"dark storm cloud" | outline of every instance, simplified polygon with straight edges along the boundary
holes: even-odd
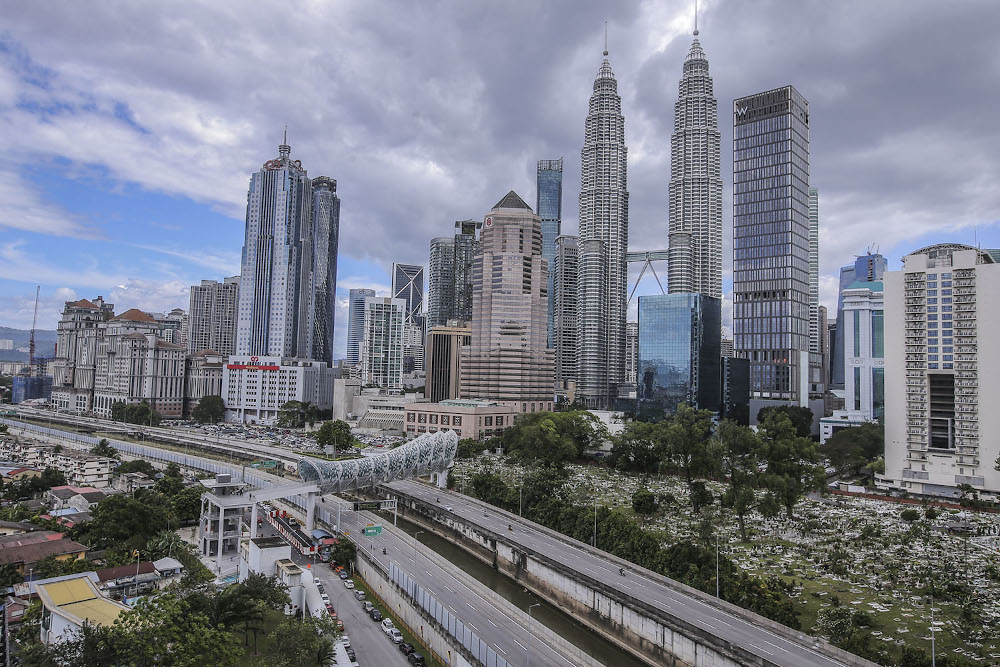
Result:
[[[449,233],[454,219],[480,217],[511,187],[534,203],[534,162],[541,158],[565,156],[564,232],[575,232],[581,142],[588,99],[601,56],[603,21],[608,19],[612,63],[619,80],[627,122],[632,248],[665,247],[669,138],[680,69],[690,42],[690,2],[455,2],[432,3],[74,3],[59,10],[26,2],[7,12],[4,42],[27,58],[4,59],[0,90],[36,105],[0,106],[15,160],[55,156],[107,166],[113,177],[209,203],[241,218],[248,174],[273,154],[286,122],[293,151],[312,174],[334,176],[343,201],[342,252],[386,266],[392,261],[425,262],[429,238]],[[1000,142],[994,124],[1000,61],[996,47],[1000,3],[733,1],[704,3],[700,34],[715,82],[723,144],[727,248],[730,242],[731,106],[733,97],[792,83],[810,100],[812,183],[821,189],[822,269],[828,281],[837,268],[873,241],[887,248],[931,233],[966,240],[970,226],[994,224],[997,217]],[[28,66],[52,73],[44,86],[29,81]]]

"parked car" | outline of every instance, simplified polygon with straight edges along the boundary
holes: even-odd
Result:
[[[351,642],[349,636],[345,634],[341,635],[340,639],[346,649],[351,647]]]
[[[419,653],[413,652],[415,653],[410,653],[407,657],[409,663],[415,666],[422,667],[426,664],[423,656]]]
[[[374,609],[374,605],[369,601],[362,601],[362,606],[365,612],[369,613]]]
[[[366,599],[364,591],[358,590],[356,590],[354,594],[357,601],[363,601]]]
[[[399,650],[405,654],[403,655],[408,655],[414,652],[415,649],[413,645],[407,642],[403,642],[399,644]]]
[[[403,641],[403,636],[395,627],[385,632],[391,638],[394,643],[398,644]]]
[[[354,589],[355,585],[353,581],[349,579],[348,579],[344,581],[345,588],[350,589]]]
[[[350,576],[345,570],[341,569],[338,576],[341,580],[345,580],[349,578]]]
[[[386,618],[381,621],[382,629],[387,632],[395,627],[391,619],[390,618]]]
[[[356,661],[356,656],[355,652],[352,647],[347,647],[345,650],[349,659],[352,661]]]

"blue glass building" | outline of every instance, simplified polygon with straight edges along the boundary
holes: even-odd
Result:
[[[701,294],[678,294],[640,296],[638,308],[639,341],[638,346],[638,412],[642,414],[674,413],[682,401],[700,409],[719,411],[721,387],[721,300]]]
[[[869,252],[861,256],[857,256],[854,264],[842,267],[840,273],[836,334],[834,339],[831,343],[831,385],[843,389],[845,385],[845,346],[844,291],[856,282],[866,282],[881,281],[883,275],[888,269],[888,262],[881,254]]]
[[[554,160],[540,160],[537,164],[537,191],[536,212],[541,219],[542,241],[542,257],[548,262],[547,300],[547,347],[555,348],[554,335],[554,284],[556,249],[556,239],[561,233],[561,212],[563,159]]]

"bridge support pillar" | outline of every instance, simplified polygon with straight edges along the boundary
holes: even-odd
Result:
[[[315,529],[315,514],[316,502],[318,494],[314,492],[307,493],[306,531],[310,532]]]
[[[250,523],[250,535],[251,539],[256,538],[257,536],[257,527],[258,505],[255,501],[252,506],[251,512]]]

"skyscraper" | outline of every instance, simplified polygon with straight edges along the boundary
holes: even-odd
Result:
[[[309,357],[312,322],[305,319],[308,307],[303,305],[303,297],[308,304],[308,282],[304,287],[302,279],[304,268],[311,260],[308,246],[303,257],[304,243],[311,246],[311,183],[300,161],[290,159],[290,146],[284,143],[279,148],[279,157],[265,163],[260,170],[251,176],[248,197],[242,264],[236,350],[239,355],[291,357]]]
[[[475,257],[473,313],[471,321],[471,343],[462,350],[461,371],[461,393],[463,398],[492,400],[512,407],[521,412],[552,410],[554,386],[553,351],[547,346],[546,335],[547,300],[546,296],[547,266],[541,254],[542,240],[540,219],[516,193],[511,190],[485,217],[481,241],[481,252]]]
[[[555,348],[554,335],[554,265],[556,254],[556,239],[561,233],[562,176],[563,168],[563,160],[538,160],[536,181],[537,187],[536,212],[541,219],[542,235],[542,255],[548,263],[548,307],[547,338],[549,347]]]
[[[621,100],[609,61],[604,58],[594,83],[585,125],[585,142],[581,152],[581,188],[579,199],[578,366],[578,398],[589,408],[609,407],[625,374],[625,344],[628,226],[627,158]]]
[[[376,295],[375,291],[371,289],[359,288],[361,289],[351,289],[349,295],[349,321],[347,339],[346,363],[356,365],[360,363],[361,353],[361,347],[363,342],[365,327],[365,299]]]
[[[669,293],[700,293],[716,298],[722,298],[722,183],[720,161],[720,133],[718,127],[717,105],[708,63],[695,31],[695,37],[684,63],[674,115],[674,129],[671,139],[671,170],[669,186],[669,246],[668,287]]]
[[[431,240],[428,269],[428,305],[427,318],[429,327],[444,326],[455,314],[455,239],[448,237],[436,237]]]
[[[235,351],[235,340],[240,276],[224,278],[222,283],[212,280],[204,280],[190,289],[188,350],[191,354],[208,349],[225,356],[233,355]]]
[[[364,335],[361,350],[361,380],[366,385],[372,385],[382,388],[398,390],[402,388],[403,359],[403,341],[406,304],[404,300],[387,297],[367,296],[364,300]]]
[[[475,257],[479,250],[479,237],[484,223],[480,220],[464,220],[455,222],[454,251],[454,310],[451,318],[467,321],[472,318],[473,288],[473,265]]]
[[[394,263],[392,269],[392,299],[403,299],[406,305],[405,317],[407,322],[411,322],[414,317],[422,313],[424,289],[424,266],[414,265]]]
[[[809,152],[808,103],[792,85],[734,100],[734,271],[734,340],[738,357],[749,359],[751,398],[808,405],[809,335],[809,226],[808,214]]]
[[[429,329],[427,337],[426,374],[425,397],[432,403],[459,398],[461,383],[461,349],[471,343],[470,329],[467,324],[463,326],[457,326],[457,322],[453,320],[449,325]]]
[[[578,289],[578,237],[569,235],[560,235],[556,241],[556,256],[554,269],[555,277],[553,282],[555,291],[554,313],[555,351],[555,371],[557,388],[563,390],[567,388],[567,383],[576,381],[577,373]]]
[[[818,189],[810,187],[808,191],[809,251],[809,345],[810,353],[815,354],[821,353],[819,313],[819,218]]]
[[[856,282],[866,282],[881,281],[884,273],[888,270],[888,262],[881,254],[869,252],[863,255],[857,256],[854,264],[842,267],[840,273],[835,336],[831,343],[831,385],[838,388],[843,388],[845,384],[845,340],[846,326],[843,313],[844,292],[848,287]]]
[[[334,356],[333,346],[336,305],[337,259],[338,254],[340,201],[337,192],[337,180],[324,176],[320,176],[312,180],[312,223],[311,227],[312,251],[310,278],[310,297],[307,318],[313,322],[310,359],[325,361],[332,367]]]

